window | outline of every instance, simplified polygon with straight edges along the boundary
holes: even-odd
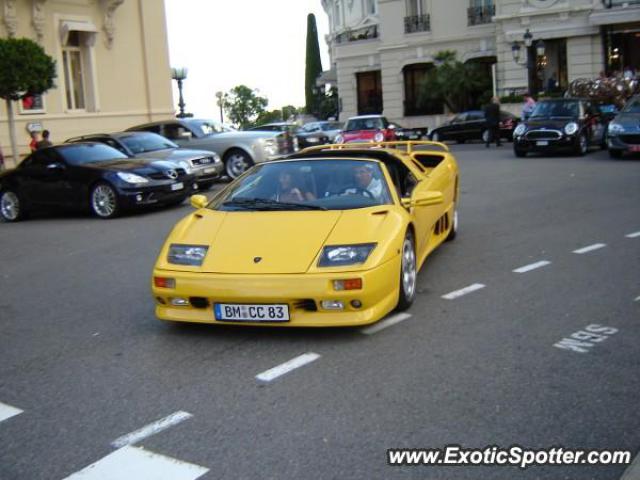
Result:
[[[67,37],[67,41],[63,48],[63,67],[66,96],[67,109],[72,110],[84,110],[86,106],[85,101],[85,77],[81,46],[80,45],[81,32],[75,31],[70,31]]]
[[[426,14],[426,9],[424,4],[424,0],[406,0],[406,16],[412,17]]]
[[[188,129],[182,125],[177,123],[172,123],[164,125],[164,130],[163,135],[167,138],[171,140],[184,140],[192,137],[192,132]]]
[[[377,13],[377,0],[363,0],[363,11],[366,16],[372,15],[376,15]]]
[[[435,68],[433,64],[424,63],[422,64],[415,64],[406,66],[403,70],[404,80],[404,91],[405,95],[404,104],[406,116],[437,114],[443,113],[443,106],[441,102],[434,101],[426,97],[424,85],[428,78],[430,71]]]
[[[19,104],[19,110],[20,114],[26,114],[45,113],[44,96],[39,94],[35,94],[33,95],[28,95],[22,98]]]
[[[359,115],[368,114],[378,114],[382,113],[383,100],[382,96],[381,75],[381,71],[377,71],[358,73],[356,74],[357,80],[358,112]]]

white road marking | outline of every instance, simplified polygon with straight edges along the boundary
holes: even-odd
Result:
[[[627,238],[635,238],[640,237],[640,231],[638,231],[626,235]]]
[[[138,447],[125,446],[81,470],[65,478],[64,480],[129,480],[133,479],[140,480],[194,480],[207,473],[209,469],[196,465],[180,461],[176,459],[148,451]]]
[[[0,422],[1,422],[19,414],[23,413],[23,410],[17,408],[0,402]]]
[[[572,351],[578,353],[588,353],[596,344],[608,339],[611,335],[615,334],[619,331],[617,328],[605,326],[597,324],[592,324],[587,326],[582,330],[576,332],[554,344],[553,346],[558,348]]]
[[[257,375],[256,374],[256,379],[266,382],[269,382],[283,375],[312,362],[320,358],[320,355],[312,352],[309,352],[294,358],[284,363],[270,369]]]
[[[371,335],[392,326],[405,320],[411,317],[411,314],[405,313],[399,313],[394,315],[365,328],[361,329],[361,333],[368,335]]]
[[[542,261],[537,262],[527,265],[523,266],[513,270],[514,273],[525,273],[551,264],[551,262],[549,261],[544,260]]]
[[[606,244],[600,243],[595,243],[597,244],[590,245],[573,251],[573,253],[578,254],[583,254],[596,250],[606,247]]]
[[[126,435],[120,437],[112,442],[111,445],[116,448],[120,448],[128,445],[132,445],[150,436],[160,432],[166,429],[192,417],[192,414],[182,411],[178,411],[166,417],[154,422]]]
[[[472,292],[485,288],[486,285],[478,283],[476,283],[461,289],[451,292],[442,296],[442,298],[446,299],[451,300],[455,299]]]

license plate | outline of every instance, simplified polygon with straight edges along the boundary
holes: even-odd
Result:
[[[217,170],[214,168],[205,168],[204,171],[204,173],[213,173]]]
[[[547,146],[549,145],[549,141],[537,141],[536,144],[538,146]]]
[[[633,145],[629,146],[629,151],[632,152],[640,152],[640,145]]]
[[[216,320],[229,321],[275,322],[286,322],[290,320],[289,315],[288,305],[284,304],[216,304],[214,306],[214,312]]]
[[[184,184],[181,182],[177,183],[175,183],[171,185],[171,190],[174,191],[181,190],[184,188]]]

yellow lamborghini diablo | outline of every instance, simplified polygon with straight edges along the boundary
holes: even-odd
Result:
[[[158,317],[163,320],[200,323],[284,326],[343,326],[368,324],[377,321],[393,310],[409,308],[416,295],[416,275],[429,253],[444,241],[455,237],[457,228],[458,168],[455,160],[445,145],[433,142],[384,142],[313,147],[283,160],[256,165],[221,191],[210,201],[200,194],[191,198],[195,210],[176,225],[163,246],[153,272],[152,287]]]

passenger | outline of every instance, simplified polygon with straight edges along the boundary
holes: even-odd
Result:
[[[310,192],[303,192],[303,190],[297,186],[293,176],[290,172],[282,171],[278,178],[278,186],[275,199],[281,202],[302,202],[316,199],[315,195]]]
[[[366,197],[371,198],[377,201],[381,201],[383,194],[383,185],[381,180],[374,178],[374,171],[373,166],[365,163],[354,167],[354,178],[356,186],[345,190],[345,194],[360,194]]]

